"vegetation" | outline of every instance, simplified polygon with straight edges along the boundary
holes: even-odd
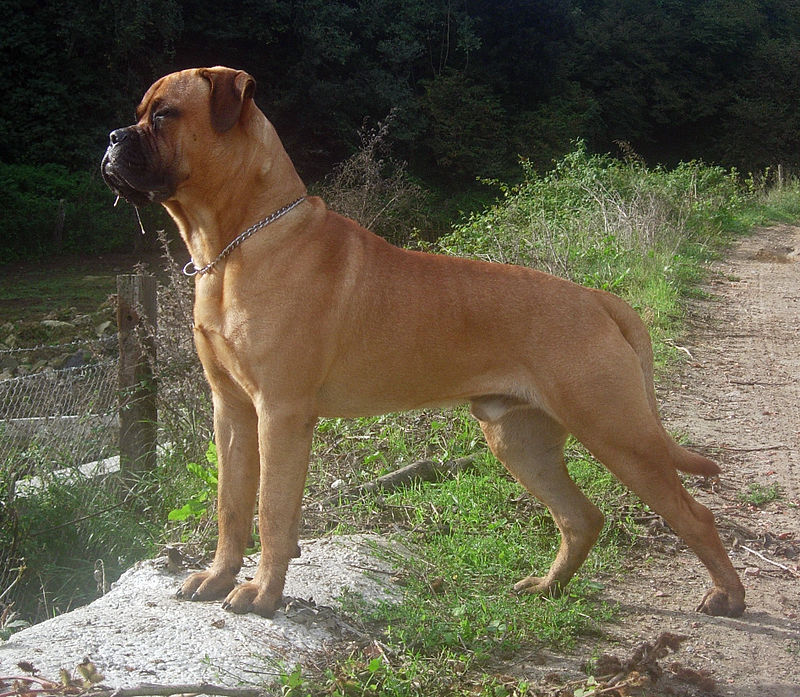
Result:
[[[392,660],[354,655],[319,675],[286,674],[284,690],[287,695],[348,694],[525,694],[525,685],[497,679],[491,666],[529,645],[569,646],[579,636],[594,632],[611,611],[596,599],[596,590],[635,541],[641,505],[575,442],[568,445],[569,468],[579,485],[603,508],[608,521],[598,544],[563,599],[521,602],[508,596],[507,588],[520,577],[549,567],[559,538],[546,510],[518,487],[486,450],[478,427],[465,408],[348,420],[326,419],[319,424],[306,495],[309,502],[329,500],[336,480],[359,485],[414,459],[476,456],[476,468],[443,483],[414,486],[380,497],[370,495],[336,506],[307,506],[303,536],[361,530],[404,531],[420,554],[405,570],[408,602],[396,607],[364,609],[352,598],[350,608],[373,625],[392,650]],[[795,215],[800,209],[800,185],[790,180],[777,187],[770,177],[742,181],[736,172],[691,161],[672,168],[649,167],[632,154],[623,160],[593,154],[580,142],[542,176],[525,160],[516,184],[487,182],[498,194],[496,203],[467,218],[438,240],[410,242],[437,251],[536,266],[586,284],[610,289],[628,298],[651,326],[663,370],[673,359],[668,342],[682,330],[683,298],[692,293],[709,260],[752,222]],[[38,620],[92,598],[133,559],[153,554],[163,542],[180,540],[202,550],[213,546],[216,457],[210,441],[210,405],[189,335],[191,297],[170,259],[162,293],[162,356],[161,369],[163,441],[171,444],[155,472],[143,477],[133,498],[79,479],[64,482],[49,476],[37,501],[8,496],[13,480],[33,472],[15,472],[13,461],[0,468],[0,532],[8,569],[3,584],[19,615],[7,614],[9,632],[20,619]],[[373,186],[383,204],[376,214],[375,226],[394,236],[397,205],[412,205],[406,177],[381,159],[379,145],[368,135],[361,152],[335,170],[342,207],[361,212]],[[753,491],[747,501],[761,506],[778,492]]]
[[[656,339],[677,329],[681,316],[681,299],[703,272],[703,265],[741,224],[740,217],[753,200],[739,182],[736,172],[695,162],[681,163],[672,169],[648,167],[634,155],[624,160],[589,154],[583,142],[577,142],[576,148],[544,175],[537,174],[528,161],[522,163],[522,182],[511,187],[498,183],[503,198],[486,211],[475,215],[438,241],[437,247],[448,253],[466,254],[489,260],[533,266],[582,284],[609,290],[627,299],[644,317]]]
[[[359,147],[358,133],[367,118],[374,125],[393,112],[395,150],[413,175],[436,192],[436,207],[475,209],[465,193],[474,193],[476,176],[512,182],[519,178],[518,157],[524,157],[541,173],[571,150],[571,141],[583,137],[589,152],[614,152],[617,141],[626,141],[650,163],[674,164],[695,158],[748,172],[779,163],[796,167],[800,129],[795,101],[799,78],[800,6],[787,0],[656,2],[652,0],[548,0],[544,2],[497,2],[493,0],[276,0],[215,5],[193,0],[141,0],[135,3],[72,2],[68,13],[56,5],[40,6],[18,0],[4,0],[0,44],[2,102],[0,106],[0,199],[5,213],[0,220],[0,253],[4,259],[34,258],[50,252],[55,228],[65,250],[97,249],[120,243],[119,228],[128,227],[129,210],[110,211],[97,171],[110,129],[131,123],[134,105],[155,78],[177,68],[223,63],[251,71],[258,83],[257,99],[275,124],[306,181],[317,181]],[[57,225],[65,200],[66,219]]]
[[[780,499],[783,493],[780,485],[776,483],[769,484],[751,483],[748,488],[747,492],[740,492],[738,497],[740,501],[744,502],[756,507],[760,507],[772,502]]]

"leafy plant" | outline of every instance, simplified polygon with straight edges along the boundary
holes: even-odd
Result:
[[[190,462],[186,463],[186,469],[200,486],[200,490],[190,497],[186,504],[169,512],[167,520],[180,522],[205,515],[210,505],[216,495],[218,482],[218,464],[216,447],[213,441],[209,444],[206,454],[207,466],[200,463]]]
[[[740,492],[738,495],[739,500],[745,503],[758,507],[762,506],[779,499],[782,495],[782,488],[777,482],[767,485],[754,482],[749,485],[746,492]]]

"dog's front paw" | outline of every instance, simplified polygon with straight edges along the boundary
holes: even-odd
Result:
[[[231,591],[236,582],[235,575],[231,573],[221,573],[211,570],[195,573],[188,577],[176,594],[178,598],[197,601],[215,600],[223,597]]]
[[[275,593],[263,588],[255,583],[248,582],[235,587],[227,596],[222,606],[226,609],[238,614],[252,612],[267,618],[272,617],[282,600],[282,592]]]
[[[719,588],[713,587],[705,595],[696,610],[700,612],[714,616],[720,616],[737,617],[741,616],[745,608],[744,598],[732,599],[729,594]]]

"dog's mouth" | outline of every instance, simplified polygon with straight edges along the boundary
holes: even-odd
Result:
[[[116,195],[137,206],[163,202],[172,195],[172,188],[165,177],[155,174],[141,155],[136,155],[137,149],[132,147],[126,139],[115,135],[123,131],[115,131],[101,163],[101,174],[105,182]]]
[[[111,165],[107,165],[105,159],[101,170],[104,181],[117,196],[136,206],[143,206],[154,202],[158,202],[155,192],[151,191],[140,191],[132,186],[119,174],[114,169]]]

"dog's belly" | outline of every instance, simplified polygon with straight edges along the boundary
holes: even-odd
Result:
[[[353,357],[339,365],[318,392],[318,407],[321,417],[346,417],[365,416],[424,408],[456,406],[485,395],[502,395],[534,403],[538,402],[532,376],[523,366],[512,361],[504,362],[502,356],[495,356],[492,365],[474,353],[460,355],[455,350],[445,360],[438,360],[436,355],[424,354],[409,358],[408,354],[398,357],[394,355]]]

